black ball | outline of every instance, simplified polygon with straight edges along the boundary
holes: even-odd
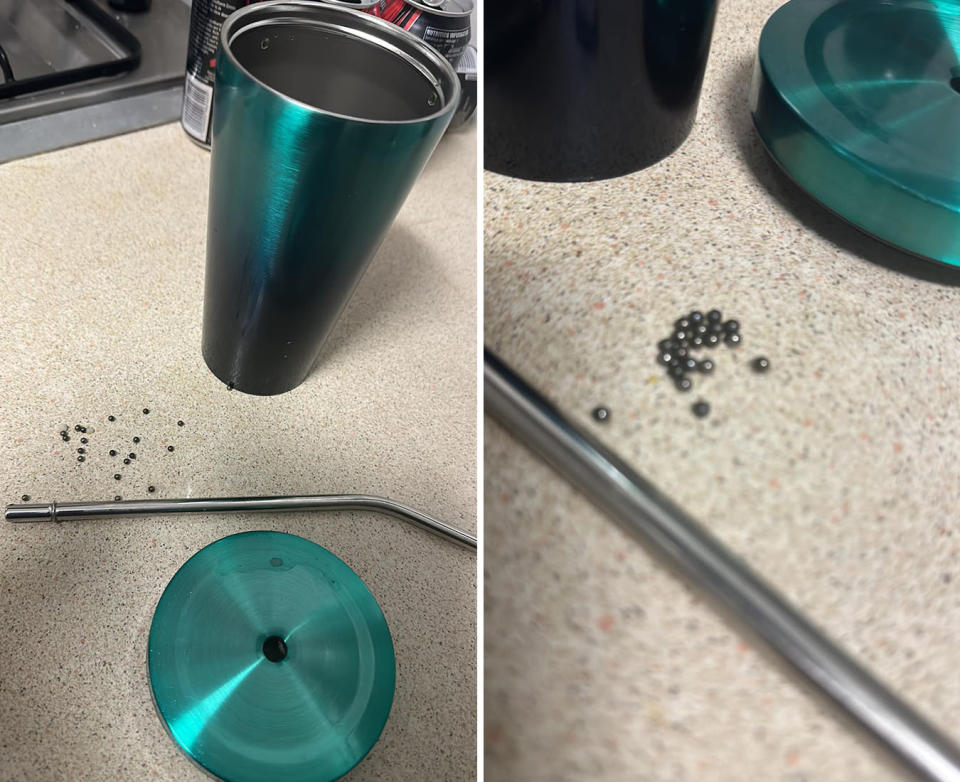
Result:
[[[692,410],[695,416],[702,418],[708,415],[710,410],[710,406],[706,401],[701,400],[696,402],[692,406]]]
[[[711,309],[707,314],[707,320],[712,323],[717,323],[722,321],[722,315],[720,311],[716,309]]]
[[[756,357],[751,363],[752,369],[758,373],[764,373],[768,371],[770,367],[770,363],[767,357]]]
[[[675,381],[675,385],[677,389],[684,392],[689,391],[692,387],[692,382],[688,377],[683,376],[676,379]]]

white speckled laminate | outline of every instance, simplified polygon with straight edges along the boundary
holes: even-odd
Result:
[[[442,140],[335,330],[316,369],[302,386],[282,396],[256,397],[228,391],[207,369],[200,354],[208,157],[174,124],[0,166],[0,261],[4,322],[0,348],[3,395],[0,399],[0,498],[6,504],[26,493],[37,501],[144,497],[152,484],[158,497],[356,492],[390,495],[465,528],[476,529],[476,391],[475,130]],[[169,517],[36,526],[0,524],[0,779],[21,782],[68,780],[201,780],[207,777],[174,747],[154,711],[145,674],[146,636],[158,596],[177,568],[199,548],[223,536],[251,529],[283,530],[309,538],[333,551],[364,579],[383,609],[393,635],[398,663],[396,698],[384,733],[370,754],[349,776],[349,780],[463,780],[476,775],[476,560],[471,554],[391,519],[361,513]],[[79,433],[63,444],[57,431],[76,422],[89,426],[86,462],[76,462]],[[139,454],[116,481],[111,447]]]
[[[959,741],[956,653],[960,639],[960,407],[960,277],[880,245],[825,213],[785,180],[768,160],[748,117],[747,90],[760,29],[780,0],[722,1],[697,122],[687,142],[669,159],[630,176],[591,184],[541,184],[485,174],[485,338],[487,345],[743,556],[843,645]],[[485,694],[486,767],[488,780],[579,780],[839,782],[900,779],[902,772],[826,705],[709,607],[487,418],[485,450],[486,623]],[[655,361],[655,346],[680,314],[716,306],[742,323],[743,346],[715,350],[716,372],[685,395],[674,390]],[[766,354],[773,368],[764,376],[748,371],[749,358]],[[694,419],[689,406],[702,397],[714,406],[707,419]],[[589,418],[598,403],[612,410],[606,425]]]

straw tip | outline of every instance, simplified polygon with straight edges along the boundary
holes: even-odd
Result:
[[[53,517],[53,509],[51,505],[47,504],[13,504],[5,506],[4,517],[7,522],[23,522],[50,521]]]

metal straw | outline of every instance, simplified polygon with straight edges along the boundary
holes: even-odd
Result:
[[[167,514],[196,513],[303,511],[372,511],[397,518],[473,551],[478,547],[476,536],[415,509],[388,498],[366,495],[306,495],[300,496],[135,500],[108,502],[86,502],[7,505],[5,512],[6,520],[12,522],[61,522],[108,518]]]
[[[653,547],[695,583],[703,587],[769,643],[771,647],[887,745],[913,771],[930,780],[960,782],[960,752],[953,743],[850,658],[759,577],[681,509],[592,437],[579,430],[487,349],[485,353],[484,380],[485,409],[522,442],[539,455],[627,531]]]

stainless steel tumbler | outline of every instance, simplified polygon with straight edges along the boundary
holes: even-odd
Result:
[[[282,393],[299,385],[307,377],[325,340],[454,113],[459,99],[459,83],[452,65],[419,38],[371,15],[339,6],[283,1],[252,4],[233,13],[222,25],[215,78],[202,355],[213,373],[232,388],[259,395]]]
[[[557,181],[594,180],[622,175],[655,163],[675,150],[686,139],[694,121],[717,8],[717,0],[488,0],[485,13],[484,118],[484,166],[491,171],[527,179]]]

